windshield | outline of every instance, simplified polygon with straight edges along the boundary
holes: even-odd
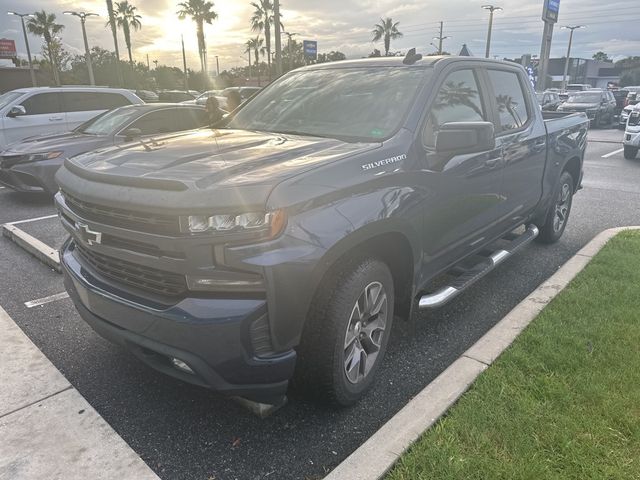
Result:
[[[139,114],[139,110],[134,108],[126,107],[113,110],[92,119],[80,126],[76,130],[77,132],[92,135],[109,135],[114,133],[128,123],[128,122]]]
[[[601,93],[583,93],[581,94],[577,94],[573,95],[568,99],[568,103],[599,103],[601,100]]]
[[[0,109],[1,109],[8,105],[18,98],[25,94],[21,92],[10,91],[0,95]]]
[[[414,103],[417,90],[428,74],[424,68],[377,67],[373,68],[357,68],[310,70],[291,74],[259,94],[242,108],[228,124],[228,128],[328,137],[352,141],[380,141],[397,131],[410,107]]]

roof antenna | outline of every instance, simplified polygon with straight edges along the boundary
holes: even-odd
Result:
[[[416,49],[412,47],[407,53],[403,60],[403,64],[408,65],[412,65],[423,58],[421,54],[416,54]]]

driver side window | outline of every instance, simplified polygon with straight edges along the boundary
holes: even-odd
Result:
[[[449,122],[471,122],[486,121],[487,117],[480,96],[480,89],[473,70],[466,69],[456,71],[449,74],[441,86],[436,97],[435,102],[431,105],[422,137],[423,144],[427,147],[435,147],[436,137],[442,125]]]

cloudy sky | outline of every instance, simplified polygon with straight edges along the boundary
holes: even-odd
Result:
[[[358,58],[383,45],[371,43],[371,29],[381,16],[390,16],[397,22],[405,37],[392,43],[392,50],[405,50],[413,46],[422,52],[434,51],[430,44],[438,33],[438,21],[444,21],[444,35],[452,37],[444,41],[445,50],[457,53],[465,42],[476,56],[484,54],[488,13],[480,8],[486,0],[282,0],[283,24],[287,31],[298,33],[297,39],[317,40],[319,53],[338,49],[351,58]],[[615,58],[640,54],[640,0],[561,0],[559,25],[588,25],[587,29],[576,31],[572,56],[589,57],[600,49]],[[152,61],[156,59],[162,64],[181,66],[180,33],[184,34],[188,65],[199,69],[195,28],[193,21],[179,21],[176,14],[178,0],[130,0],[142,16],[143,30],[133,33],[134,58],[145,62],[147,53]],[[501,6],[504,10],[495,14],[492,54],[502,57],[518,57],[524,53],[539,54],[543,23],[540,19],[543,0],[493,0],[494,5]],[[113,48],[109,31],[104,27],[106,8],[104,0],[2,0],[3,10],[14,10],[21,13],[42,9],[56,14],[59,22],[66,27],[61,36],[68,50],[80,54],[83,47],[79,18],[62,15],[63,10],[95,12],[103,17],[87,19],[88,43],[109,49]],[[243,44],[251,35],[249,24],[252,8],[249,0],[215,0],[215,9],[220,18],[205,29],[211,71],[218,54],[222,69],[246,63]],[[26,56],[19,18],[1,13],[0,18],[0,37],[15,39],[19,54]],[[569,35],[566,30],[555,30],[552,56],[564,56]],[[32,52],[39,53],[41,39],[29,36]],[[120,33],[121,56],[127,55]]]

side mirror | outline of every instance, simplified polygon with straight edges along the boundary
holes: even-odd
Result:
[[[129,128],[123,132],[124,138],[125,136],[125,141],[130,141],[142,135],[142,131],[138,128]]]
[[[495,136],[493,123],[489,122],[450,122],[443,124],[437,134],[436,141],[436,152],[440,154],[458,155],[485,152],[495,148]]]
[[[8,117],[13,118],[19,116],[26,115],[26,109],[21,105],[16,105],[11,108],[7,115]]]

